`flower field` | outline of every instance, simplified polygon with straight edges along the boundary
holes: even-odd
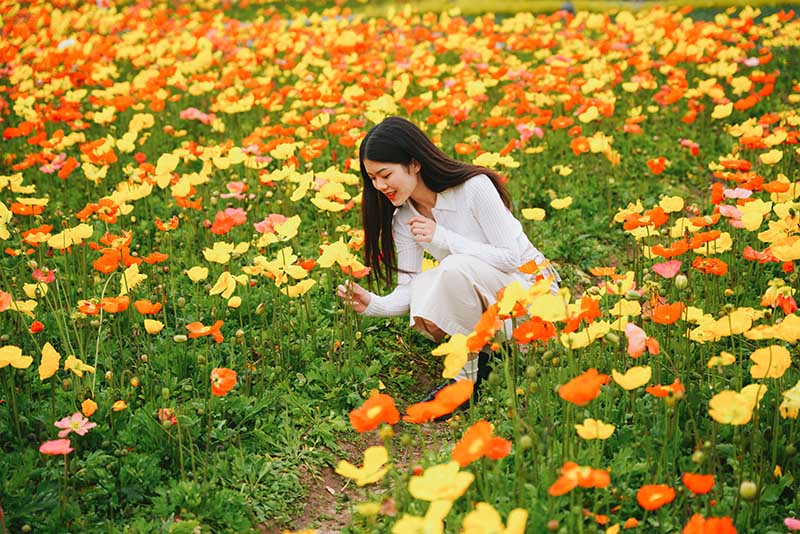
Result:
[[[563,533],[783,533],[799,530],[800,316],[795,298],[800,282],[800,19],[792,9],[741,7],[708,11],[652,6],[636,10],[461,15],[460,11],[418,12],[409,4],[361,12],[364,3],[288,7],[271,2],[60,2],[1,2],[0,107],[0,532],[220,532]],[[358,145],[370,127],[394,114],[419,124],[448,155],[500,171],[528,236],[563,276],[559,294],[550,294],[548,279],[528,289],[507,286],[469,336],[455,335],[439,346],[410,330],[406,319],[365,318],[343,307],[334,290],[347,279],[370,284],[362,253]],[[471,396],[472,382],[455,382],[429,403],[415,402],[485,346],[495,350],[494,367],[477,403],[446,422],[431,422]]]

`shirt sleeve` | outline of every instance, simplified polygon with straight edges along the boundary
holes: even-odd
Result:
[[[393,234],[397,256],[398,284],[392,292],[384,296],[380,296],[371,292],[371,301],[362,314],[366,316],[387,317],[407,315],[410,311],[411,283],[416,275],[422,271],[423,249],[412,237],[406,225],[396,219],[393,224]]]
[[[518,271],[524,262],[522,256],[524,250],[520,250],[518,237],[522,232],[522,226],[505,205],[490,179],[484,175],[479,175],[467,181],[467,208],[477,221],[489,243],[483,243],[466,237],[437,223],[434,235],[432,240],[433,244],[447,250],[452,254],[465,254],[477,257],[501,271],[509,273]]]

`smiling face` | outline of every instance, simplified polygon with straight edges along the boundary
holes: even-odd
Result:
[[[373,161],[368,159],[363,161],[365,170],[375,189],[386,197],[394,206],[399,207],[422,185],[418,172],[419,164],[414,161],[407,167],[398,163],[386,163]]]

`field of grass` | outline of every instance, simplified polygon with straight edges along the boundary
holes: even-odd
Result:
[[[800,529],[800,498],[797,493],[800,317],[795,302],[800,254],[800,61],[800,18],[787,7],[740,7],[695,13],[688,7],[635,6],[635,11],[556,11],[480,14],[455,5],[418,4],[231,2],[60,2],[1,2],[0,82],[0,533],[11,532],[350,532],[544,532],[783,533]],[[509,287],[469,337],[455,336],[441,347],[409,329],[407,319],[363,318],[337,301],[334,289],[363,268],[357,148],[369,128],[390,114],[416,121],[449,155],[497,169],[507,180],[517,218],[563,277],[560,294]],[[479,402],[446,423],[413,423],[417,401],[442,380],[443,363],[457,361],[483,343],[499,354]],[[515,324],[511,339],[496,331],[503,318]]]

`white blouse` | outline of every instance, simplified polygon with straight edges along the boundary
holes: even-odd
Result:
[[[519,274],[522,282],[534,283],[534,275],[527,275],[518,271],[520,267],[532,259],[538,264],[545,262],[545,256],[533,246],[523,231],[521,224],[506,207],[489,177],[482,174],[469,179],[464,183],[438,193],[432,212],[437,226],[431,243],[420,243],[414,240],[407,221],[420,214],[409,200],[396,210],[393,217],[392,230],[397,254],[398,284],[394,291],[383,297],[370,292],[371,300],[363,314],[369,316],[399,316],[408,314],[410,307],[411,282],[422,269],[423,252],[427,251],[439,261],[451,254],[464,254],[474,256],[502,272]],[[556,280],[561,281],[554,269],[550,269]]]

